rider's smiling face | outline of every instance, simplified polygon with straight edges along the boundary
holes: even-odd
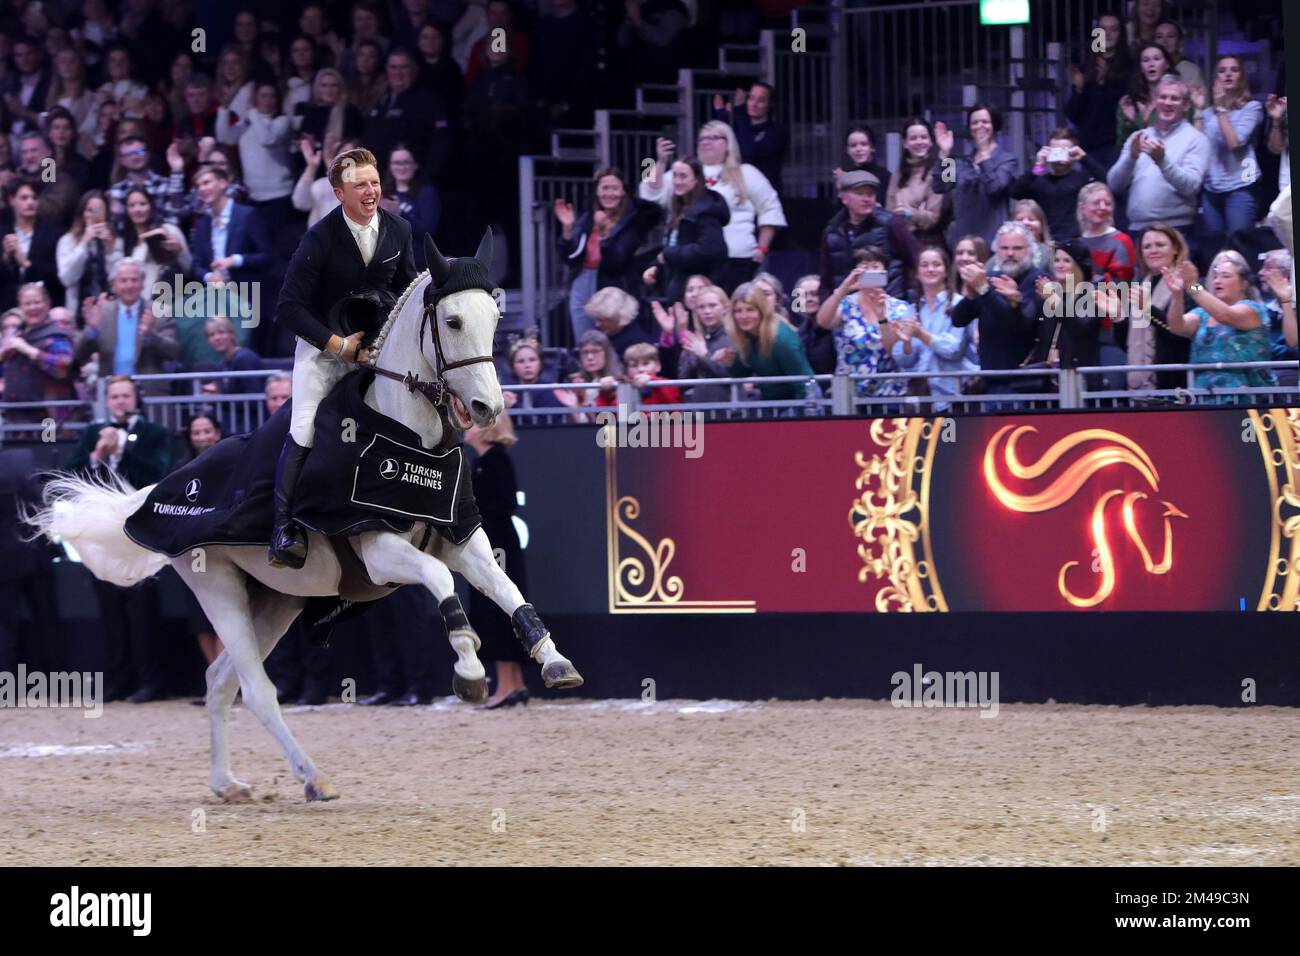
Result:
[[[349,218],[358,223],[368,223],[375,213],[382,195],[379,175],[375,166],[365,165],[352,168],[344,171],[342,185],[335,189],[335,193]]]

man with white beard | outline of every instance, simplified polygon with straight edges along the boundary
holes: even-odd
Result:
[[[978,321],[978,351],[981,370],[1018,369],[1034,348],[1037,321],[1041,311],[1041,301],[1035,290],[1036,279],[1046,274],[1031,265],[1035,238],[1023,223],[1008,221],[997,230],[994,240],[994,258],[986,265],[975,261],[960,268],[962,297],[952,312],[953,325],[961,328]],[[985,376],[990,392],[1011,392],[1016,379]]]

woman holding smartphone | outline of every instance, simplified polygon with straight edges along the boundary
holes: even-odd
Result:
[[[856,266],[838,287],[819,308],[816,319],[820,327],[834,330],[837,356],[837,374],[880,373],[900,371],[892,355],[895,345],[901,341],[910,342],[916,311],[909,303],[886,294],[888,260],[884,252],[877,247],[868,246],[856,253]],[[861,397],[902,396],[907,392],[907,379],[868,379],[855,381],[856,394]]]
[[[96,297],[109,288],[108,275],[113,266],[124,254],[123,240],[115,234],[108,218],[107,201],[102,191],[93,190],[84,194],[78,205],[71,227],[59,240],[56,249],[56,260],[59,277],[65,288],[65,305],[75,316],[83,299]]]
[[[141,263],[144,273],[144,288],[147,294],[160,278],[169,281],[175,273],[185,274],[192,266],[192,256],[183,232],[175,225],[164,222],[156,212],[150,194],[142,187],[133,187],[127,191],[125,199],[127,219],[123,240],[123,254]]]

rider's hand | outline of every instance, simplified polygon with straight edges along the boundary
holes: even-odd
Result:
[[[346,337],[332,336],[327,346],[328,350],[333,353],[347,364],[355,364],[358,360],[358,353],[361,349],[361,343],[364,333],[358,332]]]
[[[360,359],[360,354],[362,350],[361,344],[365,334],[361,332],[356,332],[346,337],[346,344],[343,351],[343,358],[350,363],[357,363]]]

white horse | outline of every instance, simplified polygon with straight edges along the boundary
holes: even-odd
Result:
[[[136,491],[123,484],[64,474],[47,483],[43,508],[25,518],[40,534],[69,541],[95,577],[128,588],[171,564],[194,593],[225,647],[206,672],[206,701],[211,733],[210,788],[226,802],[250,801],[251,787],[235,778],[230,767],[228,722],[236,691],[282,747],[309,800],[334,800],[338,791],[297,742],[283,720],[274,688],[261,663],[302,610],[308,597],[337,595],[342,570],[328,539],[311,531],[306,565],[300,570],[270,567],[265,546],[208,546],[203,571],[196,571],[188,555],[173,559],[137,545],[124,533],[123,522],[143,504],[153,485]],[[490,355],[494,332],[500,316],[492,294],[478,287],[440,297],[435,286],[445,282],[456,260],[446,260],[426,236],[425,249],[431,272],[422,273],[401,295],[376,341],[368,362],[379,372],[365,394],[366,405],[416,431],[425,448],[435,448],[443,438],[443,417],[428,397],[398,380],[411,372],[425,383],[444,383],[447,399],[443,408],[456,429],[491,425],[505,406]],[[558,651],[536,612],[499,566],[481,526],[463,545],[453,545],[435,533],[420,551],[424,528],[418,522],[409,533],[367,532],[349,538],[373,583],[423,584],[443,608],[450,643],[457,655],[453,688],[462,700],[477,702],[486,698],[485,670],[476,655],[480,642],[455,600],[452,571],[457,571],[510,615],[521,640],[540,665],[548,687],[571,688],[583,683],[576,669]],[[475,257],[485,268],[491,257],[490,232]],[[435,355],[425,351],[431,339]],[[250,588],[250,579],[266,587]],[[425,333],[425,313],[432,327]]]

